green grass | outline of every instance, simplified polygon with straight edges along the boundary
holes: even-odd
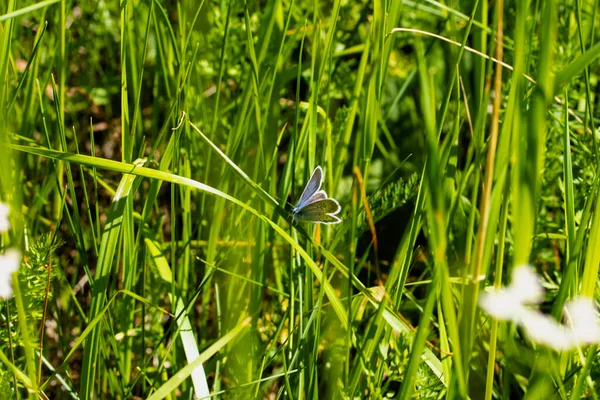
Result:
[[[38,2],[0,1],[0,201],[11,205],[11,231],[0,234],[0,253],[15,247],[24,255],[11,300],[0,299],[0,398],[296,398],[597,398],[595,382],[600,376],[597,344],[562,353],[534,343],[515,324],[493,318],[477,306],[483,292],[508,285],[513,267],[531,263],[545,283],[546,293],[540,311],[562,321],[564,304],[579,295],[599,300],[600,232],[596,87],[599,79],[598,0],[546,1],[442,1],[308,2],[277,0],[251,3],[218,1]],[[292,224],[290,211],[317,164],[325,170],[324,190],[342,204],[341,225]]]

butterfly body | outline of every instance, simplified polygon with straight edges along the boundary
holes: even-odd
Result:
[[[323,178],[323,172],[321,167],[317,166],[313,172],[295,208],[291,211],[293,220],[306,221],[318,223],[331,224],[341,223],[341,219],[335,215],[340,212],[341,208],[337,200],[328,197],[326,192],[321,189]]]

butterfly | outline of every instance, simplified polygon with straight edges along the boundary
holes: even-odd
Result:
[[[335,215],[340,212],[341,208],[336,199],[328,198],[327,194],[324,190],[320,190],[323,182],[323,169],[318,165],[314,170],[295,208],[292,209],[292,218],[297,220],[328,224],[336,224],[341,222],[340,218]]]

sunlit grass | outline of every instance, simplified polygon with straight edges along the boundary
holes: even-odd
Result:
[[[598,324],[596,287],[600,263],[600,214],[598,210],[596,86],[600,48],[595,32],[598,1],[351,2],[313,3],[274,0],[263,3],[215,2],[8,2],[0,4],[0,294],[0,398],[403,398],[596,398]],[[316,166],[323,167],[323,190],[341,204],[341,223],[330,225],[299,221],[290,213]]]

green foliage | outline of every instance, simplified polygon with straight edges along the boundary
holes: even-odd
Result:
[[[312,2],[269,0],[259,2],[211,1],[0,1],[0,202],[11,204],[11,231],[0,233],[0,249],[18,248],[24,254],[13,299],[0,301],[0,399],[14,397],[14,382],[32,397],[127,398],[293,398],[556,398],[599,397],[587,379],[598,380],[597,346],[559,353],[537,344],[511,323],[495,320],[477,307],[483,292],[508,284],[514,266],[528,262],[538,269],[547,291],[540,310],[563,322],[563,304],[580,294],[599,300],[596,285],[600,256],[598,98],[599,67],[598,0],[554,1],[438,1]],[[325,170],[323,189],[342,204],[341,225],[291,224],[290,212],[316,164]]]
[[[7,370],[0,370],[0,397],[7,400],[11,400],[15,398],[15,394],[13,388],[13,382],[11,382],[12,376]]]
[[[49,300],[53,299],[55,293],[53,289],[55,281],[62,276],[62,269],[56,267],[60,265],[56,252],[65,242],[54,240],[54,236],[47,232],[31,242],[25,254],[24,261],[19,271],[19,277],[26,300],[26,307],[29,312],[28,316],[33,321],[39,321],[42,317],[44,303],[47,295]]]
[[[29,245],[18,272],[18,276],[21,288],[24,294],[24,300],[27,320],[30,324],[30,331],[33,338],[37,337],[36,333],[40,329],[39,324],[43,317],[46,298],[51,301],[55,296],[54,286],[55,282],[62,274],[56,253],[59,248],[63,245],[63,241],[56,241],[52,233],[46,233],[37,238],[28,238]],[[10,319],[6,318],[9,314],[3,313],[0,328],[0,348],[6,348],[10,343],[8,336],[10,326],[12,345],[20,346],[24,344],[23,339],[18,329],[18,317],[16,312],[14,298],[8,302],[8,306],[11,310]]]
[[[415,197],[417,192],[418,176],[412,173],[406,180],[403,178],[388,183],[383,187],[375,192],[368,198],[368,202],[374,222],[378,222],[382,220],[391,213],[404,205]],[[361,211],[358,220],[362,232],[366,232],[369,228],[364,211]]]

